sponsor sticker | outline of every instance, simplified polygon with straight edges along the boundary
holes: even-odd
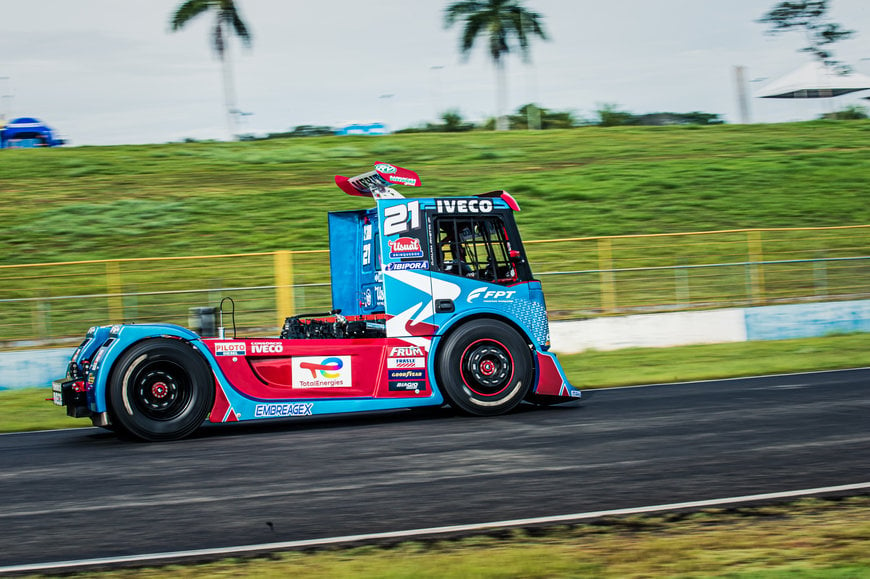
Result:
[[[390,369],[388,372],[388,380],[392,381],[395,380],[421,380],[425,379],[425,370],[421,369]]]
[[[215,352],[216,356],[246,356],[247,354],[245,342],[217,342],[215,345]]]
[[[569,394],[570,394],[570,397],[577,398],[583,397],[581,391],[575,390],[571,390]]]
[[[436,199],[436,208],[439,213],[489,213],[493,211],[493,201],[489,199]]]
[[[398,262],[388,263],[385,267],[386,271],[396,271],[419,270],[429,270],[430,266],[429,261],[411,261],[407,262]]]
[[[258,418],[265,417],[300,416],[307,416],[312,414],[314,403],[284,403],[280,404],[260,404],[255,407],[254,416]]]
[[[390,259],[417,258],[423,258],[423,252],[419,239],[408,237],[400,237],[396,239],[387,241],[391,251],[389,255]]]
[[[467,303],[474,303],[477,301],[488,303],[510,303],[514,301],[513,297],[517,292],[514,290],[492,290],[485,287],[480,287],[470,291],[466,299]]]
[[[389,356],[392,357],[415,357],[424,356],[425,354],[424,350],[417,346],[398,346],[391,349]]]
[[[426,368],[426,359],[422,357],[400,357],[392,358],[393,357],[387,359],[387,367],[390,369],[417,368]]]
[[[383,163],[375,164],[375,168],[378,172],[388,174],[392,174],[397,172],[397,168],[391,164]]]
[[[299,388],[319,388],[352,387],[351,356],[333,356],[327,357],[313,356],[303,357],[295,355],[292,359],[292,387]]]
[[[412,391],[416,392],[418,391],[426,391],[426,381],[397,381],[393,382],[389,382],[389,391],[399,391],[403,392]]]
[[[276,354],[283,353],[283,344],[280,342],[253,342],[251,345],[251,354]]]

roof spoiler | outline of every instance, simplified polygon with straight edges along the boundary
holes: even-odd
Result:
[[[503,190],[496,190],[485,193],[476,195],[477,197],[500,198],[505,201],[508,206],[514,211],[518,212],[521,210],[519,205],[517,201],[507,192]]]
[[[413,171],[390,164],[379,162],[374,165],[374,170],[363,174],[352,177],[335,176],[335,183],[341,190],[350,195],[371,197],[375,199],[388,198],[401,198],[405,197],[390,187],[395,184],[416,187],[422,186],[420,177]]]

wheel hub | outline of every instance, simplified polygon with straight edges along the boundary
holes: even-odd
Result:
[[[512,376],[513,368],[509,355],[501,345],[496,342],[485,340],[473,344],[465,353],[462,368],[463,377],[467,386],[479,395],[492,396],[499,394],[508,386]]]

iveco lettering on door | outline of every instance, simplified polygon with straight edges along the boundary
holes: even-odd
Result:
[[[264,353],[283,353],[283,344],[278,342],[260,343],[251,343],[251,354]]]

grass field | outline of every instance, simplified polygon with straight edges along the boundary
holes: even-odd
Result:
[[[34,263],[90,259],[215,254],[325,248],[325,211],[365,207],[368,202],[343,195],[332,183],[333,174],[353,175],[368,170],[378,159],[406,166],[421,174],[425,195],[459,195],[504,188],[516,196],[523,209],[519,224],[525,239],[772,227],[822,226],[870,223],[866,186],[870,179],[870,122],[816,122],[776,125],[640,128],[587,128],[559,131],[306,138],[237,143],[201,143],[2,151],[0,214],[4,221],[0,242],[3,263]]]

